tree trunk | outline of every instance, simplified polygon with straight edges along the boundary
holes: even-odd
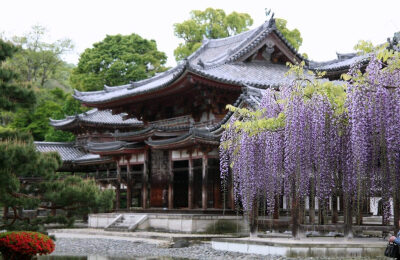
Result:
[[[315,195],[314,186],[314,182],[313,178],[311,178],[310,182],[310,186],[309,203],[309,223],[313,225],[314,223],[315,225]]]
[[[325,201],[321,199],[319,199],[318,202],[318,224],[321,225],[325,225],[325,210],[326,204],[325,206]]]
[[[394,216],[394,234],[397,234],[399,231],[399,192],[397,188],[395,188],[395,190],[393,198],[393,202]]]
[[[252,209],[249,213],[249,217],[250,233],[250,237],[257,237],[258,227],[258,202],[256,199],[254,202],[253,200],[253,205]]]
[[[296,197],[296,192],[293,192],[292,199],[292,207],[291,211],[292,219],[292,237],[297,239],[298,238],[299,238],[300,228],[299,225],[299,199],[297,195]]]
[[[280,204],[279,195],[276,195],[275,197],[274,210],[273,215],[273,219],[279,219],[279,212]]]
[[[338,202],[337,204],[338,199],[336,194],[335,192],[332,198],[332,224],[336,224],[338,221]]]
[[[357,204],[358,204],[357,207],[357,211],[356,224],[358,225],[362,225],[363,221],[362,223],[363,209],[363,204],[364,200],[362,199],[360,199]]]
[[[8,206],[4,206],[3,211],[3,219],[6,224],[8,218],[9,208]]]
[[[345,224],[344,229],[344,237],[351,238],[353,237],[352,226],[352,204],[351,199],[346,196],[344,198],[344,220]]]

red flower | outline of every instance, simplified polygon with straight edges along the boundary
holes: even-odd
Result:
[[[6,232],[4,233],[0,233],[0,251],[4,256],[9,255],[18,255],[24,258],[27,256],[41,255],[45,254],[49,254],[53,252],[55,248],[54,242],[47,236],[40,233],[34,232]]]

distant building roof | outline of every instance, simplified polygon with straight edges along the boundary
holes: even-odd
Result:
[[[57,129],[61,129],[62,130],[66,129],[73,128],[78,124],[82,124],[86,125],[97,126],[101,125],[103,126],[115,128],[116,127],[120,128],[121,127],[139,127],[143,125],[143,123],[135,118],[131,118],[126,120],[123,118],[126,114],[125,113],[113,115],[110,110],[99,110],[96,108],[89,111],[73,116],[68,116],[64,119],[58,120],[50,119],[50,124]]]
[[[61,158],[64,163],[79,163],[93,161],[106,161],[110,158],[102,158],[96,154],[87,153],[81,149],[77,147],[74,143],[64,142],[35,142],[36,149],[40,152],[44,153],[49,152],[58,152]]]

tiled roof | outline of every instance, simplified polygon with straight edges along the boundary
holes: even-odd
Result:
[[[191,69],[196,73],[213,79],[217,81],[221,81],[241,85],[249,85],[262,88],[273,87],[278,87],[289,83],[294,79],[291,77],[285,77],[285,73],[289,70],[285,65],[260,62],[245,63],[241,62],[240,63],[228,64],[224,64],[213,68],[201,70],[198,66]]]
[[[135,142],[115,141],[112,142],[103,142],[99,143],[95,142],[91,142],[87,144],[87,149],[92,152],[115,151],[120,151],[118,150],[129,149],[140,148],[144,147],[142,145]]]
[[[39,151],[44,153],[47,152],[57,152],[60,154],[61,158],[64,162],[71,162],[85,155],[86,153],[77,148],[74,144],[75,143],[52,142],[35,142],[36,148]]]
[[[338,54],[338,59],[333,60],[325,62],[310,62],[309,66],[311,70],[328,71],[339,71],[349,69],[352,64],[359,63],[359,62],[363,63],[368,61],[369,59],[369,55],[358,55],[354,53],[352,54],[348,54],[344,55],[342,54]]]
[[[99,110],[95,108],[89,111],[80,114],[75,116],[69,116],[64,119],[58,120],[50,119],[50,124],[56,128],[62,129],[72,125],[78,122],[85,123],[91,125],[103,125],[118,126],[122,126],[133,127],[142,126],[143,124],[142,122],[134,118],[132,118],[125,120],[122,118],[126,115],[125,113],[113,115],[110,110]]]
[[[192,128],[191,130],[186,133],[177,137],[169,138],[170,139],[154,140],[150,139],[144,142],[148,145],[158,148],[174,144],[175,145],[189,142],[193,142],[196,141],[197,143],[201,142],[213,144],[218,145],[220,137],[212,133],[207,129],[202,129]]]
[[[104,157],[100,157],[100,155],[88,153],[86,153],[81,149],[77,147],[74,143],[56,142],[35,142],[36,149],[40,152],[58,152],[61,158],[64,163],[82,163],[94,161],[98,162],[99,161],[105,162],[110,160],[110,158]]]
[[[245,64],[237,60],[256,48],[265,41],[270,34],[273,33],[284,42],[287,46],[299,60],[304,60],[298,52],[288,43],[277,29],[273,19],[254,29],[247,31],[237,35],[220,39],[205,39],[202,46],[180,64],[174,68],[148,79],[117,87],[104,87],[103,91],[83,92],[75,91],[74,97],[86,104],[99,104],[126,97],[139,95],[161,89],[175,81],[188,72],[199,74],[207,78],[218,80],[227,83],[232,83],[241,85],[246,84],[259,87],[266,87],[277,86],[287,81],[282,75],[288,70],[284,65],[270,64],[266,62],[255,62]]]

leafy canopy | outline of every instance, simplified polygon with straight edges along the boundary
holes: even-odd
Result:
[[[62,60],[62,55],[72,51],[74,47],[72,41],[69,39],[60,39],[54,42],[49,43],[45,41],[47,30],[44,26],[36,25],[31,27],[31,31],[22,36],[16,36],[12,37],[12,42],[19,47],[18,52],[7,62],[10,67],[19,74],[19,82],[26,84],[30,84],[36,87],[42,88],[51,80],[59,81],[58,84],[66,84],[63,74],[68,70],[69,65]]]
[[[210,39],[214,39],[226,37],[241,33],[242,32],[247,30],[253,24],[253,20],[249,14],[243,13],[233,12],[227,15],[224,10],[220,9],[207,8],[205,11],[195,10],[191,11],[190,15],[190,19],[183,22],[174,24],[174,32],[176,36],[184,41],[184,43],[180,43],[178,47],[174,50],[174,53],[176,60],[182,60],[198,49],[201,45],[203,35]]]
[[[0,110],[13,110],[19,107],[31,107],[35,102],[35,96],[32,90],[28,88],[17,85],[15,81],[17,74],[7,66],[4,65],[4,61],[8,58],[12,56],[18,49],[13,45],[0,39]]]
[[[195,10],[191,11],[190,15],[190,19],[183,22],[174,24],[174,32],[176,36],[184,41],[174,50],[174,54],[177,61],[186,58],[200,47],[204,36],[210,39],[222,38],[238,34],[248,30],[253,23],[253,20],[249,14],[243,13],[233,12],[227,15],[222,9],[207,8],[205,11]],[[297,51],[301,45],[303,40],[298,29],[289,30],[287,27],[287,21],[280,18],[275,19],[277,28]]]
[[[155,40],[147,40],[136,34],[124,35],[118,35],[108,35],[103,41],[93,44],[93,48],[88,48],[81,54],[78,65],[73,71],[70,80],[74,88],[81,90],[90,91],[102,89],[104,85],[112,86],[126,84],[131,81],[135,81],[147,78],[165,70],[164,64],[166,63],[167,57],[164,52],[158,51]]]
[[[296,28],[292,30],[289,30],[287,27],[287,22],[285,19],[277,18],[275,20],[277,28],[284,36],[289,43],[298,51],[303,41],[300,31]]]

